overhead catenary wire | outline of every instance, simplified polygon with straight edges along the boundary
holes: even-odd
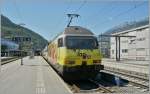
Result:
[[[99,10],[94,14],[91,14],[88,18],[87,16],[87,20],[89,18],[91,18],[95,16],[100,14],[103,9],[104,11],[105,7],[106,9],[109,4],[107,4]]]
[[[13,0],[13,2],[17,15],[20,20],[20,23],[22,21],[23,17],[21,14],[20,10],[17,4],[17,1],[15,0]]]
[[[104,24],[109,22],[107,21],[111,21],[114,17],[116,19],[123,15],[127,14],[128,13],[141,6],[145,4],[145,2],[142,2],[142,3],[135,5],[131,8],[128,9],[128,10],[121,12],[110,19],[105,20],[100,23],[99,24]],[[91,28],[94,28],[98,25],[98,23],[92,26],[94,27]]]
[[[74,10],[70,10],[69,14],[72,14],[81,15],[77,13],[86,5],[87,1],[88,0],[83,0],[83,1],[79,6],[79,7]],[[81,17],[80,15],[79,17]],[[68,14],[67,13],[67,15],[68,15]]]
[[[56,23],[56,27],[59,27],[62,23],[64,21],[63,17],[64,16],[60,17],[60,20],[59,18],[57,25]],[[63,13],[63,15],[65,15],[70,7],[70,4],[69,4],[68,4]],[[69,3],[73,2],[70,0],[70,2]]]
[[[87,1],[88,0],[84,0],[82,4],[74,11],[75,13],[79,12],[82,8],[82,7],[86,5]]]
[[[65,17],[63,15],[67,15],[66,14],[70,7],[72,2],[72,0],[67,0],[69,1],[69,5],[68,3],[67,5],[63,12],[61,17],[60,16],[60,20],[59,18],[58,21],[55,25],[54,27],[56,28],[60,28],[60,27],[62,24],[64,20],[63,18]],[[56,35],[58,34],[54,35],[53,34],[53,39]],[[61,31],[56,31],[59,32]]]
[[[56,28],[60,28],[60,27],[64,20],[64,18],[63,20],[64,16],[61,16],[57,23],[56,23],[54,27]],[[63,15],[65,15],[70,7],[70,3],[73,1],[69,0],[70,1],[68,5],[66,7],[63,12]],[[60,32],[59,30],[58,32]],[[55,36],[54,34],[53,36]]]
[[[132,11],[133,10],[145,4],[145,2],[144,2],[142,3],[141,3],[137,5],[134,6],[134,7],[127,10],[123,12],[122,12],[115,16],[116,17],[118,17]]]
[[[73,12],[79,12],[82,8],[87,2],[88,1],[84,0],[83,3]],[[72,0],[70,0],[70,4],[68,5],[63,13],[63,14],[67,14],[68,9],[71,7]],[[56,26],[59,27],[62,23],[64,20],[62,16],[61,18],[57,24]]]
[[[98,17],[98,15],[100,15],[102,10],[106,9],[109,4],[110,6],[111,6],[110,11],[109,13],[113,11],[115,8],[115,6],[110,5],[110,4],[111,3],[107,4],[102,8],[99,10],[98,11],[98,12],[89,16],[86,20],[88,21],[93,20],[91,21],[95,22],[93,21],[98,19],[89,19],[91,18]],[[101,16],[106,14],[107,13],[103,13]],[[91,22],[90,21],[90,23],[91,23]],[[87,25],[86,24],[86,26],[87,26]]]

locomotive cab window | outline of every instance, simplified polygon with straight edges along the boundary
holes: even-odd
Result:
[[[63,38],[59,38],[58,41],[58,47],[62,47],[63,45]]]
[[[91,37],[87,37],[83,36],[85,37],[81,36],[68,36],[66,39],[66,45],[68,49],[97,49],[98,47],[98,43],[96,39],[97,38]]]

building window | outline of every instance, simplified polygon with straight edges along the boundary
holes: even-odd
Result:
[[[142,61],[145,60],[145,57],[136,57],[136,60]]]
[[[137,41],[144,41],[146,39],[144,38],[138,38]]]
[[[130,44],[135,44],[135,39],[131,39],[129,43]]]
[[[128,41],[129,40],[126,40],[122,41],[122,43],[127,43]]]
[[[112,42],[111,42],[112,45],[116,43]]]
[[[144,51],[146,49],[144,48],[137,48],[136,51]]]
[[[114,50],[112,50],[112,54],[114,54]]]
[[[122,49],[122,53],[127,53],[128,51],[128,49]]]

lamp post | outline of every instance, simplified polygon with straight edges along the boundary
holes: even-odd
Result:
[[[24,42],[20,39],[20,41],[19,41],[19,49],[21,51],[21,65],[23,65],[23,55],[22,55],[23,54],[22,51],[24,51],[22,50],[22,45],[21,45],[21,42]],[[22,27],[21,26],[24,26],[25,24],[23,23],[18,24],[18,26]],[[21,31],[23,31],[23,29],[22,30],[20,29],[21,30],[19,34],[21,36]],[[20,37],[21,38],[21,37]]]

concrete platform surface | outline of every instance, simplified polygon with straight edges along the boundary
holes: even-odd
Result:
[[[128,60],[116,61],[112,59],[103,59],[102,62],[103,65],[109,67],[121,69],[130,71],[142,73],[147,74],[149,74],[149,61],[138,61]]]
[[[24,65],[22,66],[20,65],[20,61],[22,60],[18,60],[8,64],[1,66],[0,79],[0,94],[72,94],[72,93],[68,88],[61,78],[59,78],[59,77],[55,72],[46,62],[42,57],[38,56],[37,56],[32,59],[31,59],[28,57],[23,58],[23,61]]]

